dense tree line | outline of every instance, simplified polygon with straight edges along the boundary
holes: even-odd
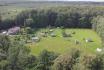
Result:
[[[46,9],[38,10],[33,10],[24,12],[24,11],[17,15],[16,20],[17,25],[24,25],[24,24],[27,19],[31,19],[31,21],[34,21],[30,24],[28,24],[32,27],[42,27],[40,28],[45,27],[51,26],[54,27],[61,27],[76,28],[91,28],[91,21],[92,17],[96,15],[95,13],[93,16],[93,13],[90,13],[90,9],[88,7],[88,12],[82,8],[72,7],[66,8],[62,7],[64,8],[59,9],[61,8]],[[80,12],[82,11],[85,13]]]
[[[30,65],[29,65],[30,63],[32,67],[32,64],[34,65],[36,64],[33,64],[35,61],[35,57],[32,57],[32,55],[29,55],[29,49],[27,48],[23,45],[18,42],[14,41],[16,42],[11,42],[9,38],[6,36],[4,36],[0,35],[0,70],[24,70],[29,69]]]
[[[90,55],[86,54],[88,55],[82,55],[84,56],[80,55],[83,53],[79,50],[75,49],[74,48],[71,52],[64,55],[62,55],[57,58],[56,59],[52,68],[54,69],[52,70],[103,70],[104,68],[104,63],[103,60],[104,62],[103,56],[104,54]]]
[[[18,40],[12,40],[12,42],[8,36],[6,36],[0,35],[0,70],[50,70],[50,69],[53,64],[53,61],[57,56],[58,55],[52,52],[49,52],[45,50],[44,51],[40,53],[39,57],[37,57],[33,55],[30,54],[30,49],[28,47],[24,46],[24,44],[20,42],[16,41]]]
[[[59,55],[53,52],[50,52],[46,50],[44,50],[38,55],[40,56],[35,56],[30,54],[30,52],[29,48],[28,48],[21,43],[16,40],[12,41],[9,37],[0,35],[0,70],[104,70],[104,53],[101,53],[94,55],[85,54],[79,50],[74,48],[74,50],[70,51],[70,52],[63,55]]]
[[[33,28],[36,27],[34,28],[39,28],[39,27],[41,28],[50,26],[55,27],[60,27],[75,28],[91,28],[92,26],[91,22],[92,18],[98,15],[100,15],[104,14],[104,10],[103,12],[104,8],[102,7],[91,7],[93,6],[88,7],[84,6],[86,7],[78,6],[79,7],[73,6],[69,6],[71,7],[60,7],[44,9],[39,9],[27,10],[23,11],[16,16],[17,17],[13,19],[9,19],[3,20],[1,24],[0,25],[0,29],[4,29],[9,28],[15,25],[18,26],[29,26]],[[27,23],[28,21],[28,25]]]
[[[104,15],[100,16],[98,16],[93,19],[92,22],[93,23],[92,27],[100,36],[101,37],[103,46],[104,46]]]

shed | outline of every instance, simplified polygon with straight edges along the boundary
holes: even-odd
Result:
[[[32,43],[32,41],[31,40],[27,40],[26,43]]]
[[[41,33],[39,34],[43,37],[47,37],[47,34],[45,33]]]
[[[48,31],[53,32],[53,30],[51,29]]]
[[[52,36],[50,37],[56,37],[56,34],[54,33],[49,34]]]
[[[32,37],[32,42],[39,42],[40,40],[40,38],[38,37]]]
[[[92,42],[94,41],[90,38],[86,38],[88,39],[85,39],[86,43],[91,42]]]

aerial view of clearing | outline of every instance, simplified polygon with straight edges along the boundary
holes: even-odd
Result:
[[[42,50],[47,49],[49,51],[53,51],[59,53],[63,53],[68,52],[72,49],[70,48],[77,48],[87,53],[94,53],[98,51],[95,49],[100,48],[101,48],[101,41],[100,37],[96,34],[96,32],[90,29],[64,29],[57,28],[53,29],[49,29],[51,30],[47,29],[41,29],[38,31],[37,32],[37,36],[35,36],[39,38],[39,41],[37,42],[35,42],[35,40],[31,43],[28,44],[29,48],[30,46],[31,52],[31,53],[36,55],[40,53]],[[64,32],[65,34],[66,35],[70,35],[68,36],[64,36]],[[45,35],[45,32],[49,32],[47,33]],[[34,40],[34,37],[33,38]]]
[[[0,0],[0,70],[104,70],[104,1],[102,0]]]

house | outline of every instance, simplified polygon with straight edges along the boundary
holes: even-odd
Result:
[[[17,34],[20,30],[20,27],[12,27],[14,28],[10,28],[7,33],[7,35],[13,35]]]

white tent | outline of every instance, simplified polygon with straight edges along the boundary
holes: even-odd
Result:
[[[51,30],[48,31],[53,32],[52,28]]]
[[[2,33],[3,35],[7,34],[7,31],[3,31]]]
[[[86,43],[91,42],[92,42],[94,41],[90,38],[86,38],[88,39],[85,39]]]
[[[99,48],[96,49],[97,52],[101,52],[103,50]]]

